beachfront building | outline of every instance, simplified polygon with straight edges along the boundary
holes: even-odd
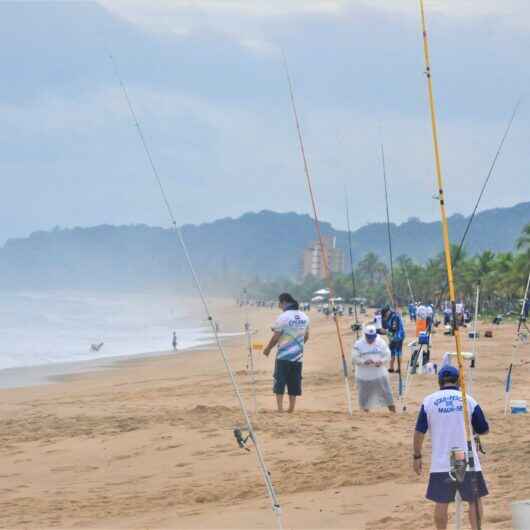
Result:
[[[325,276],[325,270],[319,241],[314,241],[311,245],[304,250],[302,264],[302,276],[305,277],[310,275],[323,279]],[[343,250],[336,246],[336,237],[324,236],[323,241],[328,259],[329,266],[331,273],[345,273],[345,258]]]

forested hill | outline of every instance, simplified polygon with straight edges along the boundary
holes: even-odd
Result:
[[[170,230],[142,225],[118,226],[103,225],[89,228],[59,229],[31,234],[28,238],[8,240],[0,252],[0,284],[4,287],[26,288],[47,287],[132,287],[179,282],[184,285],[190,280],[175,234]],[[308,215],[263,211],[259,213],[248,213],[236,219],[227,218],[196,226],[188,225],[182,228],[200,276],[218,284],[235,285],[243,278],[259,277],[265,279],[298,275],[303,250],[314,238],[314,223]],[[465,247],[469,255],[485,251],[512,251],[524,225],[530,223],[530,202],[507,208],[487,210],[477,215]],[[440,226],[438,222],[427,223],[411,218],[408,222],[391,226],[395,256],[406,254],[421,263],[440,252],[442,247]],[[352,233],[354,259],[358,260],[370,251],[385,259],[387,254],[386,227],[385,223],[371,223]],[[450,217],[450,234],[454,242],[460,239],[468,219],[460,215]],[[329,223],[322,223],[322,233],[336,236],[339,245],[347,251],[347,232],[335,230]]]

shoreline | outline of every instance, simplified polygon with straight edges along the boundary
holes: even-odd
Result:
[[[17,389],[68,382],[81,376],[101,373],[107,370],[118,370],[123,366],[146,362],[152,359],[159,359],[170,358],[177,355],[184,355],[196,352],[209,351],[216,348],[213,337],[212,340],[175,351],[169,350],[153,351],[134,354],[128,354],[116,356],[101,357],[89,360],[51,363],[41,365],[7,368],[0,370],[0,390]],[[220,335],[223,343],[239,338],[239,334]]]

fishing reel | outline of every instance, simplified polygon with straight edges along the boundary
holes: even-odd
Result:
[[[480,437],[477,433],[476,435],[475,433],[474,438],[477,450],[482,454],[485,455],[486,453]]]
[[[465,475],[467,470],[468,464],[465,451],[459,448],[453,448],[450,452],[450,469],[449,476],[453,482],[460,484],[464,483]]]
[[[240,448],[245,450],[250,453],[250,448],[248,448],[246,444],[251,437],[251,433],[247,433],[244,437],[242,430],[238,428],[233,429],[233,434],[236,440],[236,441]]]
[[[362,325],[359,323],[353,323],[351,326],[352,331],[355,332],[360,332],[362,329]]]

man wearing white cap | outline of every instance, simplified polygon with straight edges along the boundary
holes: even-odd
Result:
[[[391,357],[390,350],[385,340],[378,334],[375,325],[366,325],[364,329],[364,336],[355,342],[352,352],[352,361],[355,368],[359,405],[361,409],[367,412],[374,407],[385,406],[392,412],[396,412],[388,374],[387,365]]]

